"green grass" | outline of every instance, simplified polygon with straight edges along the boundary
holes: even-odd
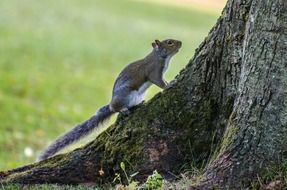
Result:
[[[39,152],[59,135],[90,116],[101,106],[106,104],[110,101],[113,82],[118,74],[125,65],[148,54],[151,50],[151,42],[155,39],[175,38],[183,41],[182,50],[175,56],[165,78],[171,80],[184,67],[193,54],[195,49],[208,33],[219,15],[197,10],[149,3],[123,0],[119,1],[115,0],[60,0],[56,1],[46,0],[1,0],[0,5],[0,170],[4,170],[33,162]],[[30,147],[34,152],[33,156],[24,156],[25,147]],[[149,92],[148,97],[152,96],[160,90],[154,86]]]
[[[10,185],[0,185],[0,190],[20,190],[24,189],[29,190],[112,190],[116,188],[112,187],[104,187],[88,186],[80,185],[76,186],[64,185],[47,185],[49,184],[41,185],[33,185],[29,186],[25,185],[18,185],[12,184]]]

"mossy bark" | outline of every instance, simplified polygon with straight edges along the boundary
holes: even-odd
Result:
[[[96,139],[85,146],[66,154],[62,154],[40,162],[20,168],[0,173],[0,183],[22,183],[26,184],[45,183],[75,184],[84,183],[104,183],[111,182],[116,173],[121,173],[120,162],[125,162],[128,173],[140,172],[137,177],[140,181],[156,169],[168,178],[183,171],[192,163],[203,165],[212,155],[215,145],[220,152],[214,156],[215,160],[208,164],[207,169],[200,182],[191,188],[207,189],[215,187],[235,187],[261,171],[262,165],[282,161],[286,146],[286,116],[287,112],[286,103],[287,88],[286,53],[286,24],[286,3],[282,0],[229,0],[220,17],[208,36],[196,51],[194,57],[180,73],[176,78],[176,83],[171,87],[156,95],[152,100],[135,108],[129,116],[119,116],[115,124],[111,126]]]
[[[239,79],[238,89],[232,113],[229,119],[220,149],[219,153],[213,162],[208,164],[207,168],[200,183],[190,189],[200,189],[225,188],[236,189],[240,187],[248,186],[253,179],[267,168],[275,164],[279,164],[286,160],[287,142],[287,68],[287,2],[284,0],[251,0],[248,6],[249,11],[245,18],[247,18],[241,44],[241,73]],[[237,2],[240,6],[243,2],[248,3],[248,1],[229,1],[227,7],[230,7],[234,12]]]

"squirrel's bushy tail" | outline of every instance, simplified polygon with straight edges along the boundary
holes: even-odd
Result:
[[[96,115],[93,116],[88,120],[78,125],[68,132],[59,138],[45,150],[43,152],[39,157],[38,160],[43,160],[53,155],[65,147],[75,142],[81,138],[91,133],[93,130],[95,128],[110,117],[114,112],[113,112],[109,109],[109,105],[106,105],[101,108],[97,111]]]

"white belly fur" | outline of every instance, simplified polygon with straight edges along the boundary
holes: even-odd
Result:
[[[169,56],[165,59],[164,69],[163,67],[163,73],[165,73],[169,65],[170,60],[172,56],[171,55]]]
[[[150,87],[151,83],[149,82],[145,82],[139,89],[131,92],[128,98],[129,98],[129,107],[132,107],[141,103],[144,99],[145,91]]]

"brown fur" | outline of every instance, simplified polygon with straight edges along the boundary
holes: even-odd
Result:
[[[170,59],[174,54],[176,54],[181,46],[181,42],[176,40],[169,39],[161,42],[157,40],[152,44],[154,50],[143,59],[134,62],[125,67],[116,80],[115,84],[114,84],[112,100],[110,104],[110,110],[117,112],[129,107],[128,105],[130,100],[127,98],[132,91],[136,91],[140,89],[144,83],[149,82],[154,84],[163,89],[167,86],[167,82],[163,78],[164,68],[166,63],[166,59]]]

